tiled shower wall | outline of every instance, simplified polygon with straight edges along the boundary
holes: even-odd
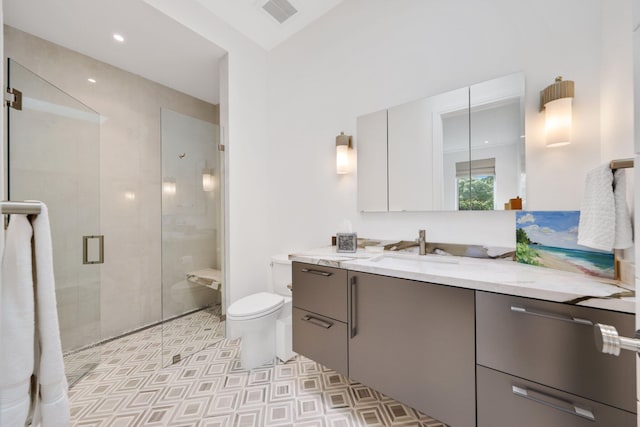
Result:
[[[105,237],[105,262],[101,268],[101,310],[102,339],[109,338],[154,322],[161,320],[161,109],[165,108],[202,120],[217,124],[220,116],[218,107],[107,64],[5,25],[4,31],[6,55],[79,100],[101,115],[100,153],[101,183],[101,232]],[[82,295],[66,295],[58,293],[58,298],[63,299],[82,298]],[[97,79],[97,84],[87,83],[88,76]],[[171,59],[167,57],[167,64],[172,66]]]

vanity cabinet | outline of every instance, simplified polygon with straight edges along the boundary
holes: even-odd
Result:
[[[601,323],[615,326],[622,336],[634,336],[634,315],[606,310],[493,293],[323,266],[293,262],[293,346],[295,351],[453,427],[520,427],[546,426],[578,427],[595,426],[636,427],[635,376],[635,355],[625,351],[618,357],[599,353],[594,343],[593,324]]]
[[[475,350],[474,327],[474,291],[365,273],[349,272],[350,304],[349,377],[366,385],[454,427],[475,426]]]
[[[478,426],[514,426],[509,415],[519,407],[525,412],[532,411],[533,425],[583,426],[589,417],[566,410],[572,402],[582,402],[577,396],[588,400],[574,406],[589,408],[600,425],[615,426],[635,426],[635,356],[630,352],[623,352],[619,357],[598,353],[594,342],[593,325],[598,322],[615,326],[622,336],[634,336],[634,315],[571,305],[476,291],[476,319],[477,363],[491,370],[478,369]],[[546,422],[551,412],[559,420],[571,415],[565,422]],[[613,413],[611,420],[627,419],[630,423],[612,422],[599,423]],[[532,389],[528,396],[523,396],[522,390]],[[556,409],[550,412],[545,406]]]
[[[293,350],[348,377],[348,359],[347,304],[348,300],[347,289],[347,270],[302,263],[292,262],[292,318]]]

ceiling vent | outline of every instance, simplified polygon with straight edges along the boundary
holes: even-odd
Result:
[[[287,0],[270,0],[262,6],[264,10],[281,24],[283,23],[296,13],[298,12],[296,8]]]

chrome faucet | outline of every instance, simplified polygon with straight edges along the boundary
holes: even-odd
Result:
[[[417,241],[419,245],[419,255],[425,255],[427,254],[426,247],[426,234],[424,229],[420,229],[419,232],[419,237]]]

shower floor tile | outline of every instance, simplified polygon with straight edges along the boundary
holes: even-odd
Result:
[[[245,371],[239,365],[239,340],[220,340],[211,346],[171,366],[162,368],[163,357],[161,325],[105,343],[100,346],[102,359],[95,369],[78,380],[70,390],[72,426],[215,426],[224,427],[247,426],[265,427],[286,426],[333,426],[360,427],[376,425],[397,427],[402,426],[447,427],[441,423],[356,382],[301,356],[286,363],[271,364],[251,371]],[[180,340],[179,345],[165,349],[164,356],[176,354],[190,345]],[[196,315],[192,320],[181,318],[180,325],[197,325]],[[180,326],[165,323],[164,327],[176,328],[175,337]],[[213,328],[224,332],[224,321]]]

